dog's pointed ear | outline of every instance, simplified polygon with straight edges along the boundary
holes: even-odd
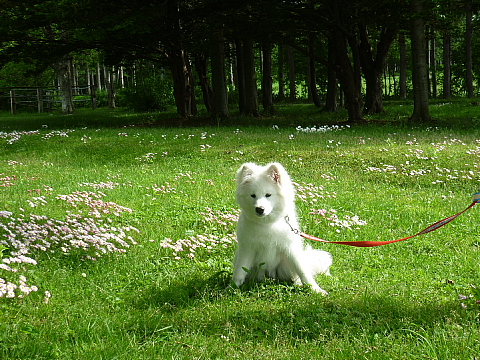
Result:
[[[244,181],[247,178],[251,177],[254,173],[254,169],[256,166],[255,164],[251,163],[244,163],[239,169],[237,173],[237,181],[240,183]]]
[[[279,185],[283,185],[283,175],[285,172],[283,166],[278,163],[271,163],[268,167],[267,171],[266,172],[274,181],[276,183]]]

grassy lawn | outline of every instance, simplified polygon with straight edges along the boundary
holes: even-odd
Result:
[[[434,125],[418,126],[406,124],[412,105],[387,104],[388,112],[363,126],[342,126],[343,115],[320,114],[312,106],[281,107],[277,116],[258,120],[234,118],[222,126],[173,126],[167,114],[130,114],[119,111],[81,111],[72,116],[44,115],[0,115],[0,253],[4,263],[0,276],[10,287],[0,299],[0,359],[469,359],[480,358],[480,236],[477,207],[437,231],[399,243],[369,249],[314,243],[311,245],[333,253],[332,277],[319,276],[316,281],[331,294],[326,298],[305,288],[271,282],[235,289],[230,282],[235,244],[235,220],[238,213],[234,198],[236,170],[245,162],[281,162],[297,184],[299,217],[304,231],[328,240],[391,240],[412,235],[433,223],[466,208],[480,185],[480,136],[478,108],[466,101],[433,104]]]

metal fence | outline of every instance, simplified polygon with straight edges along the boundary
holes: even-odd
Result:
[[[30,108],[35,108],[39,113],[59,108],[61,103],[60,96],[60,92],[58,88],[48,87],[24,87],[20,88],[0,88],[0,109],[5,110],[9,109],[13,115],[17,113],[19,108],[23,107]],[[74,103],[83,103],[83,107],[87,106],[87,102],[91,102],[91,106],[95,109],[96,99],[96,92],[94,87],[84,86],[72,87],[73,99]]]

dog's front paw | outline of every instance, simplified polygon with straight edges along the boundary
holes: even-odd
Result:
[[[328,292],[319,287],[318,285],[314,286],[312,284],[312,290],[315,292],[320,294],[324,296],[328,296],[329,295]]]
[[[245,279],[243,276],[242,278],[238,277],[235,277],[232,279],[236,286],[239,288],[242,286],[245,281]]]

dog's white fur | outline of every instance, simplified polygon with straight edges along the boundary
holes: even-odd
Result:
[[[299,229],[295,208],[295,189],[288,174],[280,163],[271,163],[263,167],[252,163],[245,163],[238,169],[236,198],[241,210],[237,228],[238,247],[235,255],[233,280],[237,286],[241,286],[245,281],[247,277],[253,274],[260,281],[267,277],[311,286],[314,291],[326,294],[324,290],[319,287],[314,278],[317,274],[323,273],[329,275],[329,268],[332,263],[332,259],[330,253],[312,248],[304,245],[301,237],[293,232],[285,220],[285,216],[289,217],[289,222],[295,229]]]

